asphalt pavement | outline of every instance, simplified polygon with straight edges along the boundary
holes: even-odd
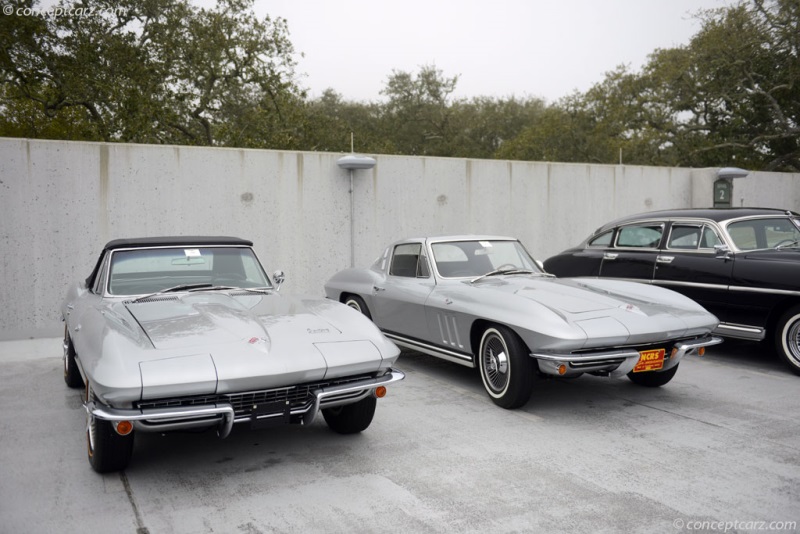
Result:
[[[528,405],[513,412],[496,407],[484,393],[478,372],[420,354],[404,354],[397,364],[408,376],[379,401],[374,423],[361,435],[343,436],[330,432],[321,417],[309,426],[251,431],[238,427],[223,441],[213,433],[137,435],[133,461],[124,473],[95,474],[87,463],[80,391],[68,389],[63,382],[59,339],[0,342],[0,533],[348,533],[665,532],[800,532],[800,377],[792,375],[761,344],[728,342],[709,349],[705,357],[687,356],[673,381],[659,390],[640,387],[625,379],[583,377],[572,380],[540,380]]]

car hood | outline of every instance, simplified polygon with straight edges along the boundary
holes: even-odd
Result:
[[[276,336],[289,336],[302,338],[312,336],[315,341],[328,341],[340,339],[343,334],[342,330],[324,317],[324,311],[314,311],[313,300],[310,306],[298,298],[259,294],[231,295],[220,293],[198,293],[189,295],[155,299],[126,305],[127,309],[140,325],[156,349],[205,347],[245,340],[250,343],[270,344]]]
[[[544,307],[558,317],[563,325],[579,329],[584,333],[587,345],[641,343],[707,333],[718,325],[717,318],[689,299],[675,292],[659,287],[646,284],[616,280],[589,278],[551,278],[524,276],[507,276],[483,281],[472,285],[487,291],[506,294],[503,298],[507,305],[511,294],[517,297],[519,306],[531,305]]]
[[[329,379],[363,373],[373,373],[392,364],[399,354],[398,349],[381,335],[377,328],[361,314],[339,303],[321,299],[306,299],[278,294],[200,292],[180,295],[164,295],[140,301],[116,304],[117,314],[130,313],[155,349],[139,353],[143,398],[262,389]]]

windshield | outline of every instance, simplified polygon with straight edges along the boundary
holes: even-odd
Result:
[[[190,247],[186,248],[164,248],[120,250],[112,252],[107,284],[108,294],[125,296],[148,294],[183,285],[209,284],[211,286],[229,286],[245,288],[266,287],[270,285],[269,280],[252,250],[247,247]]]
[[[461,241],[434,243],[432,249],[435,265],[439,275],[446,278],[477,277],[498,270],[523,270],[538,273],[542,272],[521,244],[517,241],[485,241]]]
[[[748,219],[727,224],[728,233],[736,246],[739,250],[750,250],[780,247],[797,247],[800,236],[800,228],[794,219],[787,217],[774,218]]]

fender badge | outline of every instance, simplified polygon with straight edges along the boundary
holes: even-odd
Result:
[[[257,337],[251,337],[248,341],[249,344],[266,343],[267,340],[265,338]]]
[[[306,333],[313,334],[319,334],[328,333],[330,330],[327,328],[314,329],[308,328]]]

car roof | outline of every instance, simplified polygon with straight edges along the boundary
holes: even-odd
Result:
[[[792,211],[772,208],[763,208],[742,207],[738,208],[709,208],[664,210],[640,213],[619,218],[601,226],[595,233],[615,227],[625,223],[640,220],[681,218],[704,219],[719,222],[745,217],[762,216],[800,216],[799,214]]]
[[[142,248],[172,246],[200,246],[223,245],[253,246],[252,241],[242,239],[234,237],[220,236],[163,236],[159,237],[128,238],[112,240],[105,245],[104,251],[125,248]]]
[[[489,235],[471,235],[466,234],[462,235],[454,235],[432,236],[425,239],[431,243],[457,241],[490,241],[494,240],[497,241],[504,240],[517,241],[517,238],[507,236]]]

